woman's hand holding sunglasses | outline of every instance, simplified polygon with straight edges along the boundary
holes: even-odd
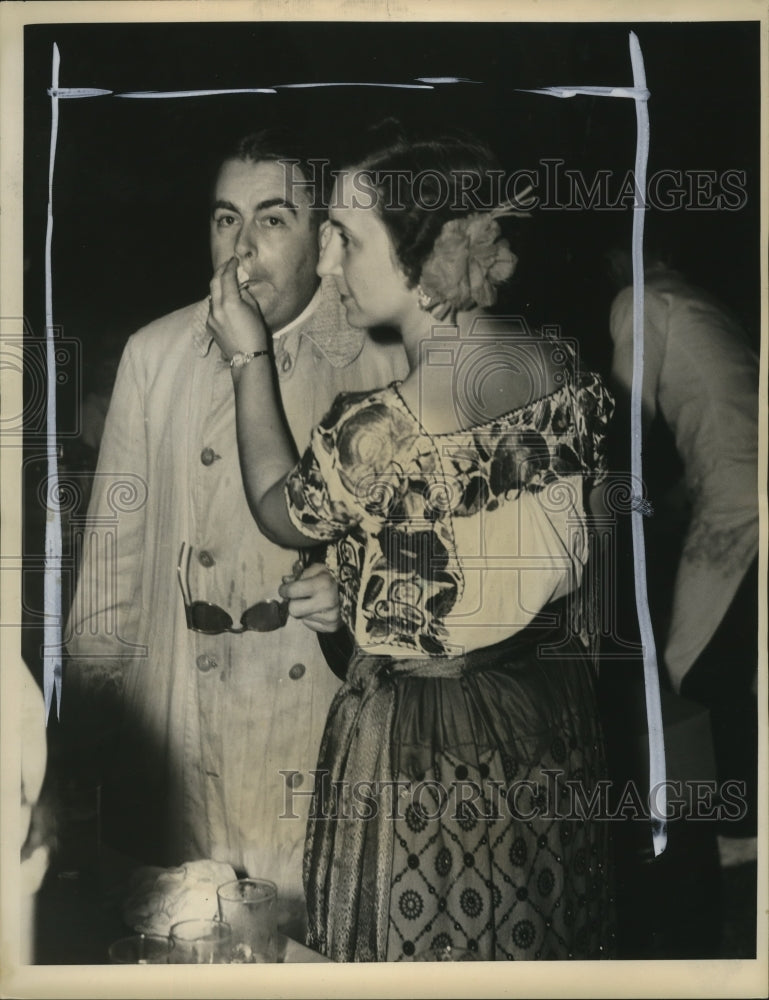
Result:
[[[316,632],[336,632],[341,625],[338,590],[336,582],[323,563],[310,563],[299,576],[285,576],[278,592],[281,598],[288,601],[288,612],[290,616],[301,621],[308,628]]]

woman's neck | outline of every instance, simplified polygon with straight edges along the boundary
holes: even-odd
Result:
[[[465,356],[464,346],[472,339],[475,320],[484,313],[478,309],[441,320],[420,310],[422,321],[402,330],[403,340],[409,362],[410,372],[403,382],[400,390],[403,399],[428,432],[441,433],[459,430],[474,421],[466,412],[461,400],[456,399],[456,370],[461,354]]]
[[[410,370],[409,379],[413,376],[419,368],[431,363],[429,348],[432,341],[439,340],[445,343],[446,339],[464,339],[471,335],[475,321],[479,316],[483,315],[483,310],[477,309],[452,315],[440,320],[435,314],[420,310],[408,316],[401,324],[400,331]],[[453,331],[449,337],[449,332],[453,327]]]
[[[424,346],[431,338],[434,321],[430,315],[420,310],[419,312],[409,316],[400,325],[400,333],[408,363],[410,376],[414,374],[419,367],[425,353]]]

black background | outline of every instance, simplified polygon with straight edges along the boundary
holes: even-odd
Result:
[[[633,101],[581,96],[565,100],[518,91],[555,84],[633,85],[627,41],[630,29],[638,34],[646,65],[651,125],[649,175],[660,169],[746,171],[748,204],[740,211],[649,211],[646,225],[673,248],[681,268],[732,304],[757,339],[759,294],[758,148],[760,104],[758,24],[745,23],[531,24],[252,23],[34,26],[26,28],[25,203],[26,311],[36,335],[43,334],[43,265],[50,127],[50,85],[53,42],[61,52],[60,86],[100,87],[114,91],[233,88],[304,82],[414,82],[417,77],[458,76],[481,82],[442,86],[423,91],[347,87],[288,90],[271,94],[132,101],[111,96],[60,102],[54,190],[53,286],[54,322],[83,343],[85,361],[106,342],[121,343],[138,325],[205,295],[209,276],[207,205],[212,162],[233,137],[265,123],[285,120],[316,135],[318,149],[332,152],[335,139],[392,113],[411,121],[469,127],[491,142],[508,172],[556,156],[591,178],[599,168],[615,172],[614,191],[635,160],[635,117]],[[629,244],[631,209],[538,212],[532,248],[522,259],[519,280],[526,284],[523,303],[535,320],[561,324],[606,363],[606,308],[610,291],[603,279],[601,252],[618,239]]]

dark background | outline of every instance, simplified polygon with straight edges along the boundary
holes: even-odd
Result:
[[[616,172],[615,190],[635,159],[635,114],[632,100],[583,97],[559,99],[516,91],[556,84],[633,85],[627,44],[629,29],[639,34],[650,89],[651,147],[648,169],[741,169],[747,173],[748,205],[740,211],[649,212],[648,227],[675,248],[683,269],[731,302],[758,335],[759,31],[755,23],[606,24],[215,24],[33,26],[26,29],[25,205],[26,312],[36,334],[43,334],[43,260],[50,126],[51,44],[58,43],[61,54],[60,86],[98,87],[117,91],[252,87],[311,81],[413,82],[419,76],[460,76],[481,82],[414,91],[349,87],[289,90],[274,94],[129,101],[112,96],[59,102],[59,131],[54,188],[53,290],[54,322],[83,343],[85,359],[108,338],[121,343],[137,326],[206,294],[209,271],[206,209],[212,159],[231,138],[269,121],[289,122],[316,133],[318,149],[390,113],[415,121],[469,127],[491,142],[507,170],[536,167],[541,159],[558,157],[590,178],[601,167]],[[605,348],[606,338],[600,252],[618,239],[629,244],[631,210],[538,212],[533,249],[521,263],[528,303],[536,319],[563,323],[569,333]]]

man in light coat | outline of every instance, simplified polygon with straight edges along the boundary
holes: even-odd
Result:
[[[98,755],[106,837],[113,819],[112,844],[142,861],[171,866],[202,857],[229,862],[239,872],[278,883],[281,925],[290,934],[301,938],[303,923],[302,852],[316,757],[327,710],[339,683],[322,656],[316,632],[332,632],[339,624],[335,586],[321,562],[290,580],[297,555],[263,538],[249,512],[240,476],[230,364],[271,364],[267,357],[224,359],[207,331],[208,299],[154,321],[129,339],[122,358],[106,422],[83,541],[82,567],[65,638],[69,653],[62,698],[62,722],[83,734],[99,732],[91,754]],[[213,268],[237,255],[243,294],[256,299],[271,330],[280,395],[299,450],[340,391],[372,389],[403,376],[408,368],[401,343],[385,344],[348,325],[335,288],[316,276],[322,213],[316,191],[304,181],[314,175],[289,141],[266,132],[247,137],[219,168],[209,222]],[[278,604],[287,598],[289,618]]]

